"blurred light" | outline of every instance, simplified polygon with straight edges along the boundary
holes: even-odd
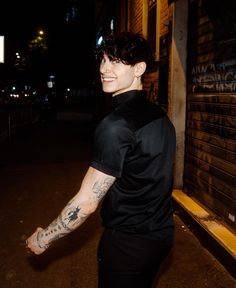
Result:
[[[39,35],[42,35],[40,36],[44,35],[44,31],[42,30],[40,30],[39,33]]]
[[[16,88],[14,85],[12,88],[13,91],[17,89]]]
[[[10,97],[16,98],[19,98],[19,94],[17,94],[12,93],[11,92]]]
[[[110,22],[110,27],[111,31],[114,31],[114,20],[113,18]]]
[[[47,87],[49,88],[53,88],[53,82],[51,81],[47,81]]]
[[[4,63],[4,36],[0,36],[0,63]]]
[[[103,36],[100,36],[97,42],[98,46],[99,45],[101,44],[103,40]]]
[[[55,76],[54,75],[50,75],[49,77],[49,81],[47,81],[47,87],[49,88],[53,88],[55,84]]]
[[[70,88],[65,89],[68,91],[66,92],[70,92]]]

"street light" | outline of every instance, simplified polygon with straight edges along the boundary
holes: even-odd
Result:
[[[44,35],[44,31],[43,30],[39,30],[39,35],[42,36]]]

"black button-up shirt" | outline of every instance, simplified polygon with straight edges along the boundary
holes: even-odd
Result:
[[[173,227],[171,198],[172,184],[172,171],[175,153],[176,140],[175,139],[175,129],[165,113],[160,107],[148,101],[144,91],[134,90],[117,95],[113,99],[113,104],[115,108],[109,115],[104,118],[98,126],[95,132],[94,143],[94,157],[92,161],[91,166],[100,171],[117,178],[113,185],[106,194],[102,207],[101,214],[104,226],[108,228],[124,231],[130,233],[140,234],[143,237],[158,239],[169,234]]]

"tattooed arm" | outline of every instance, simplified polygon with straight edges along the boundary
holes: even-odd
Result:
[[[87,172],[84,178],[79,191],[69,202],[65,207],[57,218],[45,229],[39,228],[26,240],[26,242],[31,251],[38,255],[42,253],[49,247],[51,243],[58,239],[63,237],[74,230],[82,224],[88,217],[91,214],[95,211],[99,203],[114,182],[115,181],[115,177],[105,174],[91,167],[90,167]]]

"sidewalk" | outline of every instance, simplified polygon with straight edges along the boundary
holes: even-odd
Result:
[[[175,226],[176,224],[175,243],[172,253],[164,264],[157,280],[157,282],[154,288],[236,288],[236,281],[224,267],[220,263],[202,244],[198,239],[190,230],[186,224],[181,219],[183,210],[178,208],[175,211]]]
[[[185,222],[189,224],[195,231],[195,235],[197,235],[201,242],[227,269],[231,273],[234,278],[236,277],[236,235],[226,226],[224,222],[220,221],[218,217],[212,212],[196,201],[188,196],[180,190],[173,190],[173,197],[176,203],[182,211],[182,214],[184,214]]]

